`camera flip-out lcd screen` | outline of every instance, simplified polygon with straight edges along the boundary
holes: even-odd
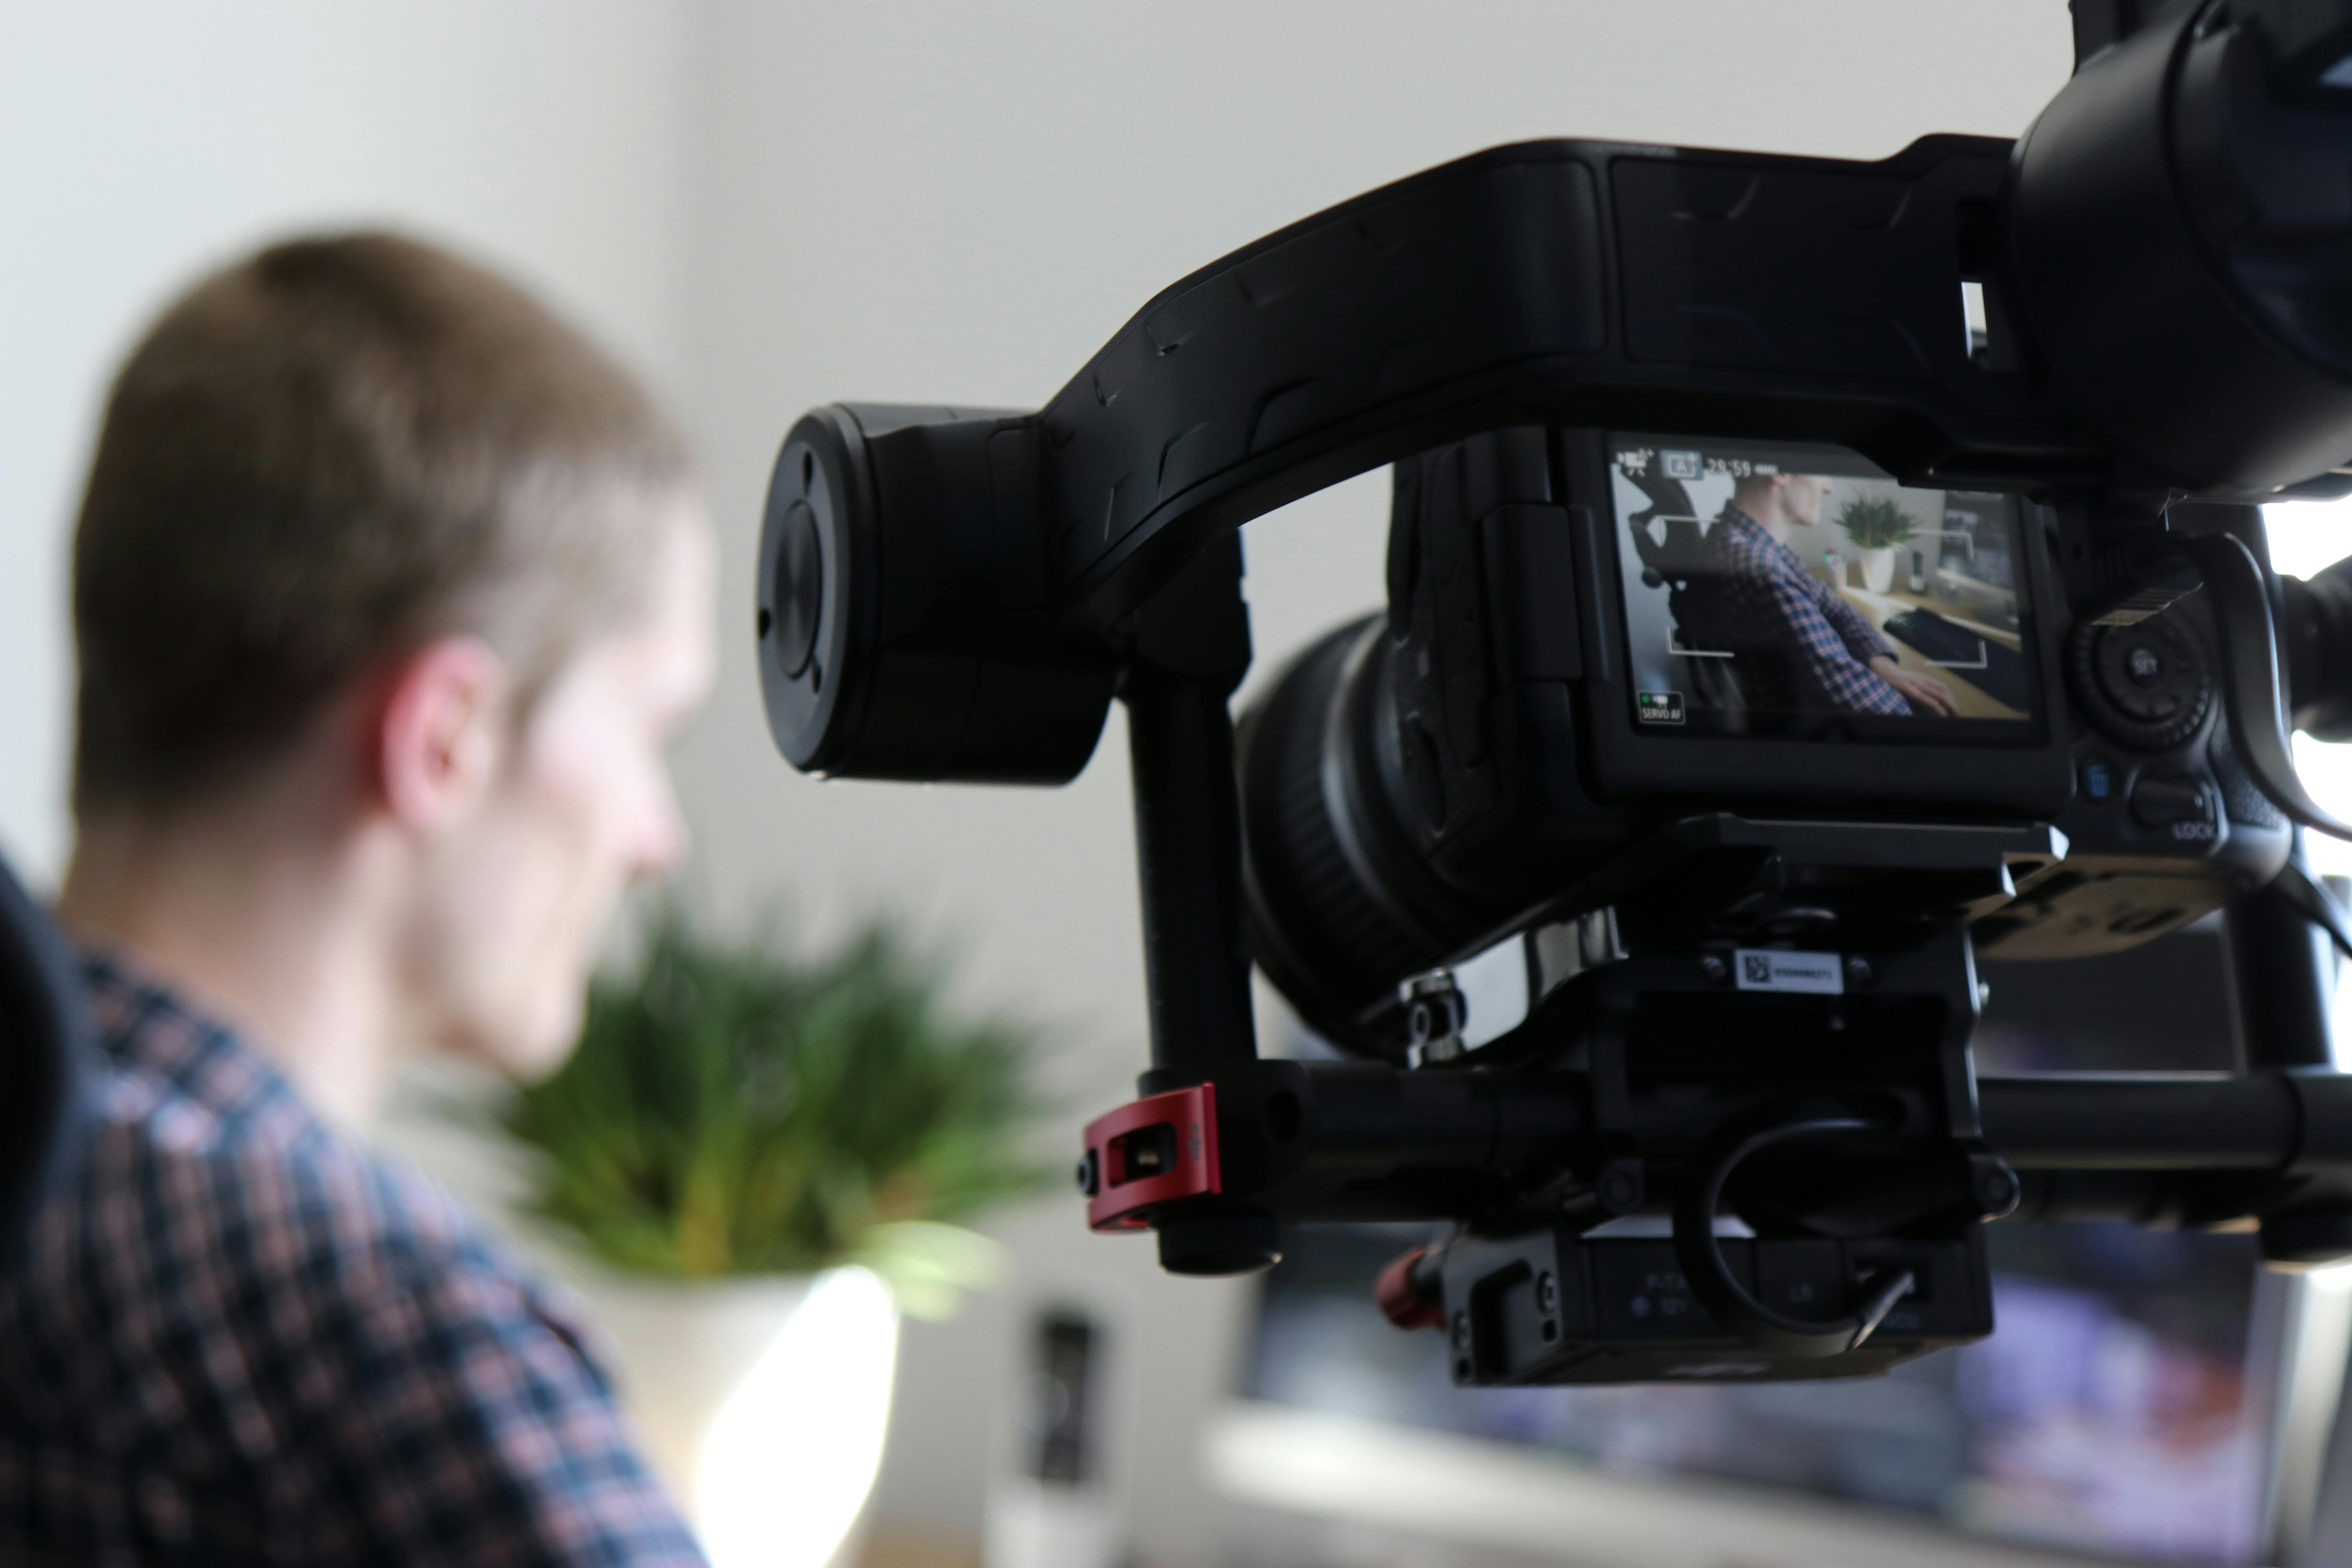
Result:
[[[1853,451],[1823,445],[1732,441],[1618,433],[1607,440],[1636,727],[1647,734],[1815,736],[2001,742],[2031,741],[2039,702],[2019,503],[2005,494],[1905,488]]]

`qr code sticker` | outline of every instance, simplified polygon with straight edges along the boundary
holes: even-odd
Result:
[[[1768,985],[1773,980],[1773,968],[1769,955],[1759,952],[1748,952],[1741,955],[1744,976],[1748,984],[1756,985]]]

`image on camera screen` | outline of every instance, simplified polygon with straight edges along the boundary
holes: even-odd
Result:
[[[1833,446],[1612,433],[1608,447],[1636,728],[1653,733],[1884,736],[1995,742],[2026,739],[2038,709],[2017,501],[2005,494],[1906,488],[1856,453]]]

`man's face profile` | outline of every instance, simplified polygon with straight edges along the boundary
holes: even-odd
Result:
[[[1821,523],[1823,505],[1832,487],[1829,479],[1821,476],[1805,474],[1775,476],[1774,483],[1780,490],[1784,510],[1790,520],[1807,526],[1817,526]]]
[[[1831,479],[1824,476],[1797,473],[1754,474],[1738,481],[1734,491],[1734,504],[1779,538],[1791,526],[1818,526],[1822,521],[1824,503],[1832,487]]]
[[[684,854],[685,836],[665,753],[669,742],[706,696],[713,668],[714,542],[698,504],[673,500],[639,612],[573,649],[518,724],[507,714],[500,754],[478,796],[424,846],[423,885],[408,938],[406,964],[429,1041],[519,1076],[541,1076],[562,1063],[580,1028],[586,981],[606,923],[626,883],[667,870]]]

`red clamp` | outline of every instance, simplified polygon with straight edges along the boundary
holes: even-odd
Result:
[[[1142,1099],[1099,1117],[1084,1130],[1085,1153],[1078,1171],[1079,1188],[1088,1201],[1087,1224],[1096,1231],[1138,1230],[1148,1226],[1144,1210],[1156,1204],[1221,1192],[1213,1084],[1202,1084]]]
[[[1388,1265],[1374,1282],[1374,1299],[1384,1316],[1398,1329],[1413,1330],[1442,1327],[1444,1323],[1442,1279],[1426,1247],[1417,1246]]]

